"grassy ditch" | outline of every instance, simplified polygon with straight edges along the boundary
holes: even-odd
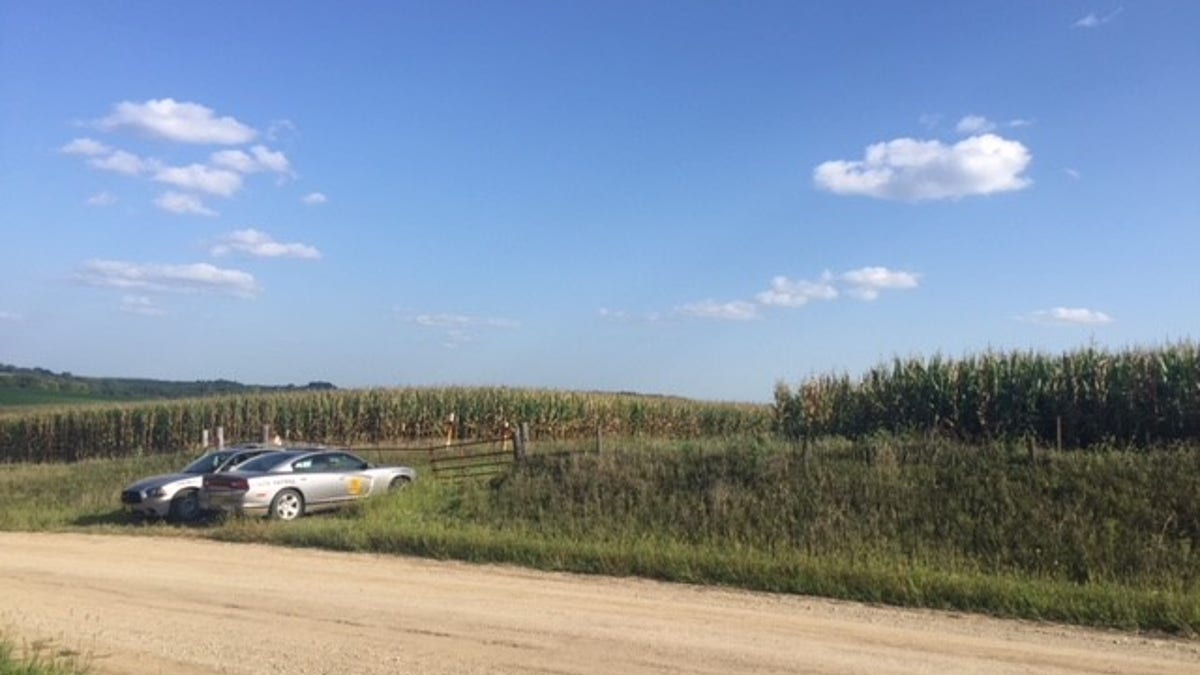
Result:
[[[25,645],[21,648],[0,633],[0,675],[82,675],[90,671],[88,664],[83,661],[80,654],[71,650],[56,650],[48,642],[41,642]]]
[[[165,460],[160,457],[53,466],[0,467],[0,527],[30,529],[67,527],[207,536],[219,539],[520,564],[537,568],[653,578],[1093,625],[1194,635],[1200,622],[1200,446],[1030,455],[1024,448],[966,446],[881,436],[852,442],[830,439],[803,449],[767,438],[674,442],[606,442],[605,453],[536,455],[511,473],[486,483],[419,482],[408,490],[349,511],[286,524],[238,519],[202,528],[129,528],[117,515],[114,498],[124,479]],[[34,517],[26,503],[39,488],[14,497],[9,488],[17,483],[38,484],[50,517]],[[48,481],[75,487],[52,489]]]

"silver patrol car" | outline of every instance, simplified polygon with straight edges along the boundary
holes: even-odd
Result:
[[[333,509],[405,487],[416,478],[416,472],[408,467],[374,467],[361,458],[345,450],[323,449],[314,451],[282,451],[265,454],[241,465],[235,471],[215,473],[204,476],[200,496],[201,506],[228,513],[261,516],[288,521],[310,512]]]
[[[143,517],[164,518],[178,522],[195,520],[202,512],[198,498],[203,476],[207,474],[230,470],[255,457],[273,451],[269,446],[251,443],[228,447],[200,456],[177,473],[154,476],[137,481],[122,491],[120,499],[127,513]]]

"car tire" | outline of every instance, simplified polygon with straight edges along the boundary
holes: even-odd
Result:
[[[290,521],[303,515],[305,506],[303,495],[295,489],[285,489],[276,494],[270,503],[269,516],[273,520]]]
[[[390,493],[399,491],[404,489],[411,483],[411,479],[406,476],[395,476],[390,482],[388,486],[388,492]]]
[[[193,489],[183,491],[175,496],[170,503],[168,515],[168,519],[173,522],[187,522],[195,520],[199,517],[201,511],[198,491]]]

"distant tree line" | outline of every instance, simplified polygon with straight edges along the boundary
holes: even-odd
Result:
[[[239,394],[261,392],[306,391],[329,391],[338,388],[330,382],[314,381],[304,385],[289,384],[280,386],[248,385],[225,379],[189,381],[173,381],[133,378],[81,377],[66,371],[58,373],[40,367],[28,368],[0,363],[0,390],[48,392],[112,400],[125,400],[196,397],[225,394]]]

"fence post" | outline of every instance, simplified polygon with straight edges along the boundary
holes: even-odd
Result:
[[[225,444],[224,427],[219,425],[217,428],[217,449],[223,449]]]
[[[514,444],[514,460],[518,462],[523,461],[527,455],[527,448],[529,429],[528,423],[523,422],[519,424]]]
[[[271,428],[269,424],[262,424],[262,444],[270,444],[270,430]]]
[[[206,428],[202,430],[202,435],[201,442],[202,448],[207,449],[209,446],[209,429]]]
[[[448,447],[452,444],[456,437],[457,426],[456,421],[456,413],[452,412],[451,411],[444,426],[446,433],[445,445]]]
[[[598,421],[596,429],[596,450],[597,454],[602,454],[603,450],[603,430],[602,426]]]

